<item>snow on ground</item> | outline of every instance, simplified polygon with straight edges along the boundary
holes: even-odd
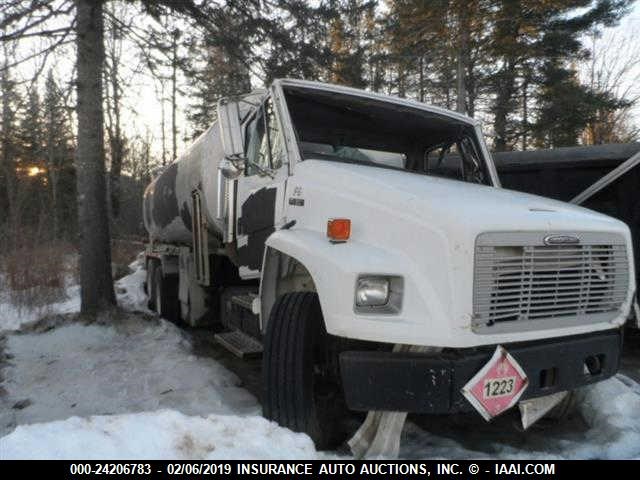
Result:
[[[70,313],[79,312],[80,308],[79,285],[68,285],[65,289],[63,297],[67,297],[60,301],[40,307],[18,307],[13,304],[5,291],[0,290],[0,333],[3,331],[14,331],[20,329],[22,325],[34,322],[46,315],[65,314]]]
[[[177,327],[163,320],[141,320],[132,315],[113,320],[114,326],[70,324],[40,334],[10,335],[7,340],[6,350],[12,357],[5,371],[4,387],[9,393],[9,404],[29,399],[31,403],[26,409],[9,409],[8,418],[0,417],[3,423],[18,424],[41,422],[63,419],[73,415],[81,416],[114,414],[157,410],[163,408],[174,408],[190,415],[217,413],[225,414],[242,413],[258,414],[259,406],[255,398],[239,385],[239,379],[215,361],[193,355],[188,342]]]
[[[132,263],[133,273],[117,282],[116,287],[120,304],[132,313],[126,313],[89,325],[70,321],[42,333],[25,332],[6,334],[4,380],[0,389],[0,458],[95,458],[116,459],[149,458],[202,459],[225,458],[315,458],[334,454],[315,451],[309,438],[282,428],[262,418],[257,400],[243,386],[239,378],[210,357],[195,354],[191,334],[169,323],[146,314],[146,297],[141,287],[145,276],[141,261]],[[626,375],[620,375],[582,391],[581,415],[566,423],[518,432],[505,417],[487,425],[477,416],[459,418],[439,417],[411,417],[404,430],[400,455],[404,458],[506,458],[511,459],[594,458],[640,458],[640,385]]]
[[[307,436],[281,428],[259,416],[213,415],[202,417],[187,416],[178,412],[169,410],[160,410],[155,412],[82,418],[75,417],[62,421],[18,427],[14,432],[0,440],[0,459],[20,458],[39,459],[45,458],[66,459],[235,459],[309,459],[317,456],[312,442]]]
[[[637,414],[640,410],[640,386],[626,376],[620,374],[608,380],[580,390],[578,397],[579,413],[575,418],[559,424],[534,426],[527,432],[520,432],[498,420],[493,424],[486,424],[475,418],[454,426],[437,429],[438,434],[430,433],[414,424],[408,424],[405,429],[401,456],[417,458],[493,459],[498,458],[515,459],[640,459],[640,418]]]

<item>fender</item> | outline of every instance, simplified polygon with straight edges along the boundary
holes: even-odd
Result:
[[[279,230],[267,238],[261,275],[260,297],[261,301],[261,329],[265,330],[271,308],[275,301],[281,276],[279,272],[282,256],[293,258],[308,271],[313,284],[310,288],[318,293],[327,332],[336,336],[381,342],[414,344],[427,341],[431,329],[417,328],[445,313],[441,300],[430,286],[428,277],[417,269],[415,263],[398,250],[388,251],[366,243],[351,241],[340,243],[331,243],[322,232],[304,229]],[[402,276],[404,285],[402,308],[395,314],[362,314],[354,312],[356,279],[362,274]],[[420,331],[423,338],[415,336]]]

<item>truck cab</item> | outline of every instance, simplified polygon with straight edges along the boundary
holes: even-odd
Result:
[[[349,411],[401,411],[440,414],[477,409],[487,420],[522,401],[569,391],[611,377],[619,367],[623,326],[629,314],[635,289],[631,238],[627,225],[610,217],[559,201],[503,189],[477,120],[417,102],[339,86],[299,80],[276,80],[270,89],[220,101],[217,120],[179,161],[152,182],[145,195],[145,224],[151,236],[147,252],[151,305],[165,315],[193,324],[206,320],[215,325],[218,341],[239,355],[262,354],[264,415],[284,426],[309,434],[320,449],[343,441],[347,433],[340,419]]]

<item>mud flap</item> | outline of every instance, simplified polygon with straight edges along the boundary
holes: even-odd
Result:
[[[568,391],[564,391],[541,397],[521,401],[518,405],[521,415],[522,427],[526,430],[560,403],[568,395]]]
[[[363,423],[353,436],[347,443],[353,454],[357,458],[373,458],[378,457],[397,458],[399,453],[401,436],[408,413],[404,412],[380,411],[370,411]],[[429,347],[403,345],[398,344],[394,346],[393,352],[407,352],[418,353],[428,351]]]

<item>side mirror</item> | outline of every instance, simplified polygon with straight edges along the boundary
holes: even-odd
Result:
[[[224,159],[220,161],[218,168],[220,172],[225,179],[232,180],[236,179],[242,172],[244,163],[243,159],[239,159],[235,161],[233,161],[228,158],[224,158]]]
[[[218,101],[218,119],[223,149],[225,158],[232,160],[242,158],[244,154],[244,144],[243,131],[241,125],[241,115],[239,102],[230,98],[223,98]]]

